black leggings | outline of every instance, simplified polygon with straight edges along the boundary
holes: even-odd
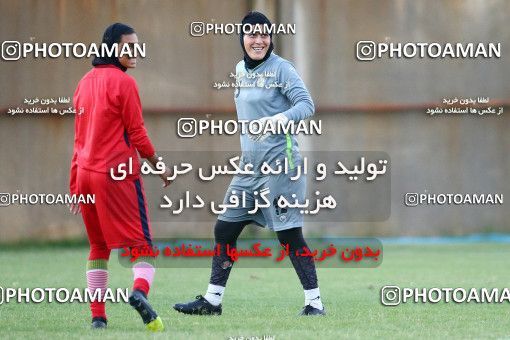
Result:
[[[246,225],[250,224],[252,221],[232,222],[217,220],[214,230],[215,240],[216,244],[219,244],[221,248],[221,255],[213,257],[210,283],[215,285],[226,286],[227,282],[233,263],[226,253],[226,247],[227,243],[231,247],[236,247],[236,243],[237,239]],[[301,227],[298,227],[276,232],[279,242],[284,245],[289,245],[289,256],[302,285],[305,290],[313,289],[318,287],[316,271],[313,258],[309,257],[296,256],[296,250],[303,251],[303,247],[307,247],[306,241],[304,240]]]

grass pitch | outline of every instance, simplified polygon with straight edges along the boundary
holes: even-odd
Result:
[[[188,301],[205,292],[209,276],[209,268],[182,269],[178,268],[158,269],[149,300],[165,322],[165,333],[153,335],[146,332],[138,315],[128,304],[111,304],[106,306],[109,319],[108,330],[101,332],[101,337],[115,339],[163,338],[192,339],[227,339],[231,337],[258,338],[273,336],[278,339],[361,338],[510,338],[510,304],[440,303],[435,304],[409,303],[394,307],[386,307],[380,304],[380,287],[391,284],[406,287],[499,288],[510,287],[510,244],[459,244],[453,245],[441,245],[385,246],[383,264],[377,269],[319,269],[318,273],[322,297],[328,313],[326,317],[305,318],[296,316],[303,305],[303,292],[293,268],[233,268],[223,303],[223,316],[189,316],[177,313],[170,307],[177,302]],[[38,248],[0,248],[0,287],[85,287],[85,264],[89,249],[83,247],[59,248],[44,247]],[[90,330],[90,317],[88,305],[75,303],[71,304],[45,303],[40,304],[11,303],[0,305],[0,338],[97,338],[97,332]],[[110,288],[131,287],[131,270],[120,266],[114,252],[110,264]]]

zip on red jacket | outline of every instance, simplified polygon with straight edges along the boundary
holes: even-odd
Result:
[[[70,194],[77,194],[76,187],[77,167],[88,170],[103,173],[109,173],[111,168],[116,169],[120,163],[128,163],[130,157],[132,161],[132,177],[138,176],[140,171],[140,163],[137,153],[144,159],[155,155],[154,147],[147,134],[142,115],[142,108],[137,85],[135,79],[113,65],[101,65],[95,67],[80,80],[73,99],[76,112],[75,119],[75,129],[74,150],[71,164],[70,179]]]

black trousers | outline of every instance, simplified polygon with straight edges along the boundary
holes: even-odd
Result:
[[[233,263],[227,255],[226,250],[227,243],[231,247],[236,247],[236,242],[238,238],[245,226],[251,223],[251,221],[233,222],[229,222],[218,220],[214,228],[215,243],[220,245],[221,249],[220,255],[213,257],[210,281],[211,284],[222,286],[226,285]],[[305,240],[304,240],[301,227],[293,228],[276,232],[279,242],[284,245],[289,245],[289,257],[304,289],[307,290],[317,288],[318,284],[315,266],[313,258],[309,257],[296,256],[296,250],[301,253],[307,245]]]

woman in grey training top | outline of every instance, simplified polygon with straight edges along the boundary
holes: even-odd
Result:
[[[214,229],[215,242],[221,246],[221,254],[213,258],[210,282],[205,296],[198,295],[195,301],[174,305],[177,311],[188,314],[221,314],[222,310],[221,302],[230,271],[233,263],[226,253],[226,245],[236,247],[236,240],[246,225],[253,223],[275,231],[281,244],[289,246],[289,256],[304,289],[305,306],[299,315],[325,315],[324,307],[321,301],[314,261],[310,256],[297,256],[307,245],[302,235],[303,217],[298,208],[281,208],[277,202],[283,196],[291,203],[297,198],[301,203],[305,198],[306,190],[306,178],[302,175],[296,180],[291,180],[297,165],[302,163],[296,139],[293,135],[277,133],[263,133],[269,130],[263,128],[260,134],[255,135],[243,130],[241,134],[241,167],[250,162],[253,166],[254,175],[235,175],[225,195],[225,202],[230,202],[231,195],[241,196],[244,190],[246,197],[246,203],[243,207],[229,208],[219,216]],[[292,121],[297,123],[314,115],[314,105],[309,93],[294,67],[286,60],[273,53],[272,35],[270,29],[271,23],[266,16],[258,12],[250,12],[242,20],[244,32],[248,26],[253,29],[240,34],[240,39],[245,58],[236,65],[236,78],[238,85],[234,94],[238,120],[257,121],[252,127],[258,126],[276,128]],[[279,162],[283,165],[286,159],[290,172],[271,176],[261,174],[260,167],[264,161],[273,167]],[[258,209],[255,214],[248,213],[255,205],[254,191],[259,192],[265,188],[269,189],[267,196],[270,206]]]

